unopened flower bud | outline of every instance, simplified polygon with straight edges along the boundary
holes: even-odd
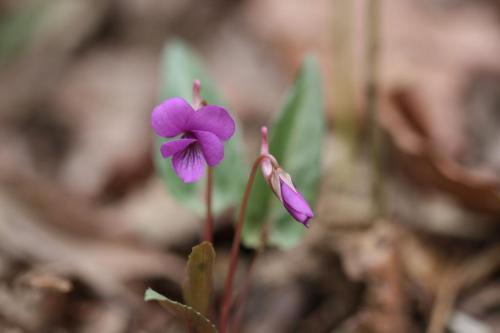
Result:
[[[266,181],[274,193],[282,203],[285,208],[294,219],[308,227],[309,227],[309,221],[314,215],[309,205],[299,191],[295,188],[290,175],[281,168],[275,158],[269,152],[267,133],[267,128],[263,127],[261,131],[262,137],[261,150],[261,154],[264,158],[261,164],[261,170]]]

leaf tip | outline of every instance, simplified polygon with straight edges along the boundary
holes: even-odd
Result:
[[[145,292],[144,296],[144,300],[146,301],[150,301],[153,300],[158,301],[166,299],[165,297],[157,292],[150,288],[148,288]]]
[[[150,297],[152,296],[151,293],[154,292],[151,288],[147,288],[144,295],[144,299],[145,301],[149,301],[153,298]]]

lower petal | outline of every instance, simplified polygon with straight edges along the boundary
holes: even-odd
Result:
[[[284,206],[286,209],[294,219],[303,224],[305,225],[303,226],[309,227],[309,223],[308,222],[311,217],[312,219],[312,216],[309,216],[296,210],[285,202],[284,205]]]
[[[308,227],[307,221],[313,217],[313,213],[308,203],[303,197],[300,192],[296,191],[289,186],[282,180],[280,180],[282,200],[284,205],[288,212],[298,221],[302,223]]]
[[[223,160],[224,156],[224,148],[223,141],[214,134],[210,132],[204,131],[195,130],[191,131],[198,140],[201,150],[206,161],[208,165],[212,167],[217,165]]]
[[[195,144],[181,151],[174,154],[172,160],[172,165],[175,172],[178,177],[185,183],[189,183],[197,181],[203,174],[205,165],[205,161],[199,145]]]
[[[167,158],[185,149],[191,144],[197,141],[196,139],[177,139],[179,140],[175,140],[163,143],[160,148],[161,153],[164,158]]]

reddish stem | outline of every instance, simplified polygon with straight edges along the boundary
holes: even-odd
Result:
[[[236,314],[231,327],[233,332],[240,332],[239,328],[241,323],[245,308],[245,304],[249,293],[251,288],[251,284],[255,271],[257,260],[261,254],[265,249],[267,245],[268,233],[268,225],[266,224],[262,227],[261,236],[261,240],[260,244],[255,253],[249,265],[245,281],[243,285],[241,293],[237,299],[235,304],[236,310]]]
[[[212,205],[212,196],[213,170],[207,165],[207,178],[205,198],[206,202],[206,220],[203,239],[208,242],[212,242],[213,238],[213,228]]]
[[[269,156],[264,155],[260,155],[254,162],[245,190],[241,204],[236,228],[231,250],[229,268],[225,283],[224,293],[219,324],[220,325],[219,329],[220,333],[226,333],[229,313],[231,307],[232,297],[233,281],[237,265],[242,231],[245,220],[245,214],[255,176],[260,163]]]

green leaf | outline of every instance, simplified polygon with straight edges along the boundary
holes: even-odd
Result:
[[[200,244],[192,248],[192,252],[189,256],[187,264],[187,277],[183,287],[183,295],[185,303],[195,309],[203,315],[208,316],[213,292],[213,270],[215,262],[215,250],[210,242],[205,241]]]
[[[323,105],[323,99],[321,89],[321,76],[317,61],[311,56],[305,59],[293,86],[289,92],[284,105],[276,121],[269,131],[270,135],[270,151],[277,159],[280,164],[291,176],[295,185],[314,209],[321,170],[321,155],[324,132]],[[247,219],[243,233],[243,242],[247,246],[256,248],[260,242],[261,229],[265,223],[269,222],[269,244],[284,248],[288,248],[297,244],[303,237],[307,229],[292,218],[273,194],[261,176],[259,175],[252,191],[247,214]]]
[[[194,79],[200,79],[202,86],[201,95],[210,104],[224,105],[217,93],[213,82],[204,70],[199,59],[190,48],[180,41],[174,41],[167,44],[162,55],[160,90],[160,101],[176,96],[180,96],[188,101],[192,100],[192,85]],[[241,155],[242,147],[240,134],[237,127],[236,133],[225,145],[224,160],[214,169],[213,196],[213,210],[216,214],[235,204],[235,200],[239,200],[244,186],[244,175],[246,170]],[[167,186],[169,190],[179,201],[201,215],[204,213],[203,195],[206,183],[202,177],[197,183],[185,184],[175,175],[171,165],[171,159],[163,159],[159,150],[161,143],[166,142],[164,138],[156,137],[155,144],[155,163],[157,171]]]
[[[211,323],[212,322],[200,313],[191,307],[175,301],[171,300],[164,296],[158,293],[150,288],[148,288],[145,293],[145,301],[158,301],[161,305],[175,316],[180,319],[182,319],[188,323],[196,332],[201,333],[217,333],[215,326]]]

